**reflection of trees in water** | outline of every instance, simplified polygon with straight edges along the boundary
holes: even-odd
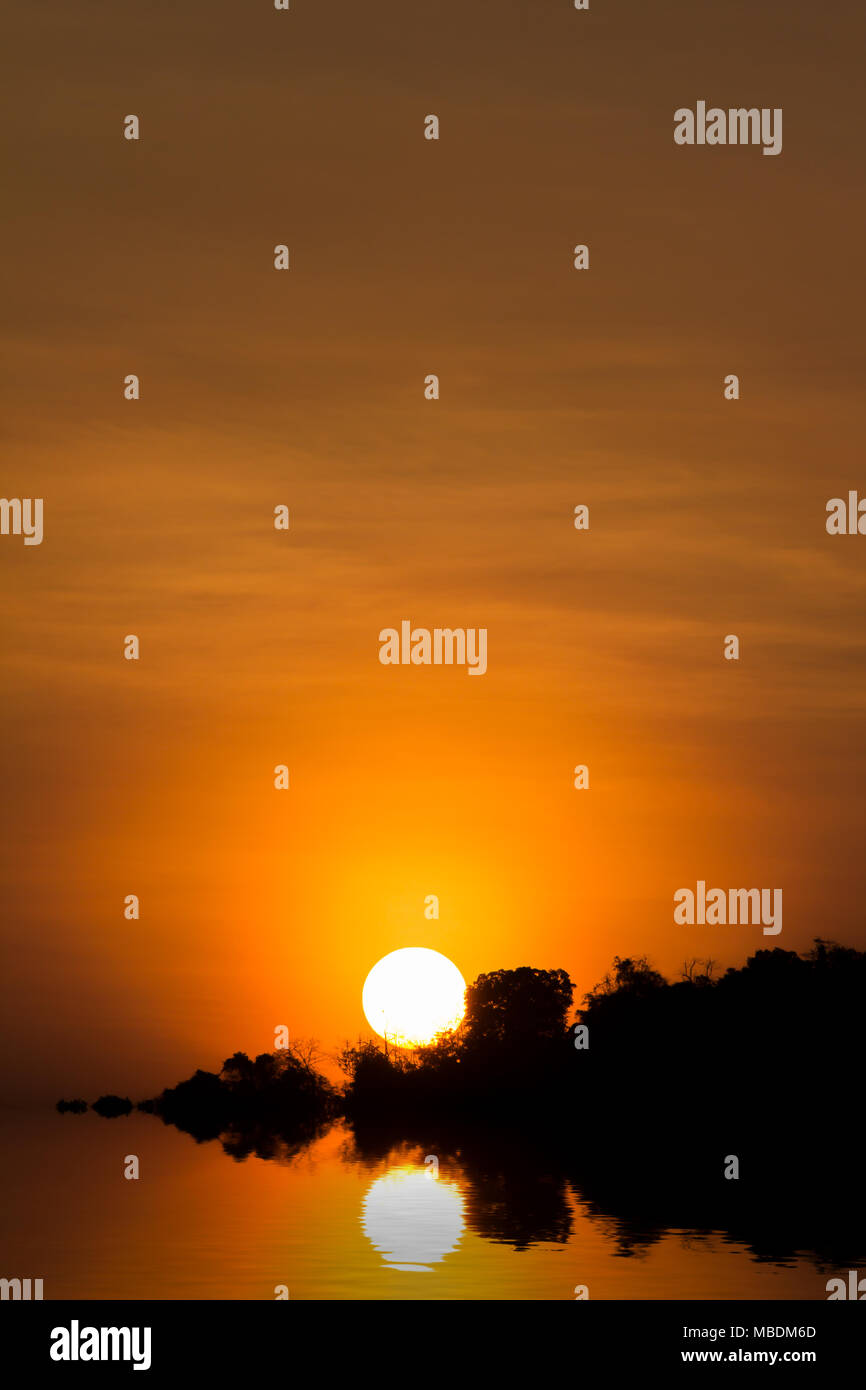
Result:
[[[603,1137],[575,1126],[571,1133],[534,1127],[532,1139],[515,1129],[475,1128],[464,1119],[457,1125],[347,1126],[336,1155],[340,1161],[369,1173],[373,1181],[391,1168],[415,1168],[424,1179],[426,1155],[436,1155],[441,1179],[459,1188],[465,1229],[485,1239],[524,1251],[540,1243],[564,1245],[573,1234],[576,1213],[593,1224],[620,1258],[641,1258],[668,1235],[692,1244],[716,1237],[744,1246],[756,1261],[784,1265],[807,1253],[821,1268],[857,1267],[866,1253],[863,1209],[849,1202],[860,1181],[856,1146],[836,1150],[811,1136],[801,1140],[780,1122],[772,1144],[768,1133],[738,1146],[743,1162],[741,1179],[727,1182],[723,1174],[724,1136],[709,1120],[686,1141],[676,1126],[645,1115],[619,1129],[608,1127]],[[201,1143],[217,1139],[228,1156],[239,1162],[252,1155],[269,1162],[292,1164],[333,1126],[330,1116],[287,1124],[269,1117],[226,1124],[183,1117],[171,1121]],[[836,1186],[827,1184],[826,1172],[836,1172]]]
[[[744,1246],[755,1261],[789,1266],[798,1255],[807,1254],[818,1264],[834,1268],[858,1264],[866,1252],[862,1211],[855,1214],[846,1198],[857,1178],[851,1166],[834,1197],[817,1177],[823,1170],[819,1157],[814,1182],[802,1183],[799,1164],[785,1170],[781,1161],[789,1152],[786,1137],[778,1150],[743,1151],[753,1168],[736,1182],[722,1177],[724,1148],[714,1134],[703,1134],[688,1144],[681,1136],[651,1141],[652,1129],[613,1131],[602,1141],[580,1132],[535,1134],[531,1140],[516,1130],[472,1130],[463,1123],[458,1129],[437,1126],[407,1135],[391,1129],[354,1126],[341,1149],[342,1160],[373,1172],[398,1164],[423,1166],[426,1154],[437,1154],[440,1173],[459,1184],[463,1194],[466,1229],[486,1239],[524,1250],[540,1243],[565,1244],[573,1234],[576,1215],[593,1223],[620,1258],[642,1258],[667,1236],[698,1245],[715,1238]]]
[[[728,1182],[722,1177],[724,1145],[713,1133],[686,1142],[674,1131],[661,1128],[655,1143],[648,1124],[591,1138],[587,1132],[535,1134],[532,1141],[516,1130],[474,1130],[465,1123],[426,1129],[348,1126],[336,1157],[369,1173],[373,1181],[391,1168],[416,1169],[424,1180],[426,1155],[438,1156],[440,1179],[459,1188],[464,1228],[484,1239],[523,1251],[541,1243],[564,1245],[574,1232],[576,1214],[593,1223],[619,1258],[640,1259],[669,1234],[691,1245],[716,1237],[743,1246],[755,1261],[789,1266],[798,1254],[809,1255],[821,1268],[857,1267],[866,1255],[863,1212],[851,1206],[848,1195],[858,1184],[856,1152],[827,1154],[816,1144],[799,1147],[782,1131],[776,1148],[740,1146],[745,1160],[741,1180]],[[261,1120],[224,1126],[214,1133],[191,1124],[178,1124],[200,1142],[217,1139],[228,1156],[239,1162],[252,1155],[270,1162],[292,1164],[331,1128],[330,1118],[287,1125]],[[839,1181],[834,1190],[822,1179],[832,1158]]]
[[[818,1141],[780,1120],[775,1135],[768,1126],[736,1146],[741,1158],[741,1178],[727,1181],[723,1176],[725,1155],[730,1152],[722,1126],[709,1122],[687,1138],[671,1125],[660,1125],[658,1142],[640,1141],[585,1148],[569,1162],[569,1177],[590,1221],[609,1221],[608,1233],[622,1256],[641,1254],[669,1233],[698,1243],[714,1236],[745,1247],[756,1262],[790,1266],[798,1255],[807,1254],[816,1263],[837,1266],[860,1263],[866,1253],[866,1232],[862,1204],[850,1201],[857,1188],[856,1164],[843,1154],[825,1152]],[[828,1179],[835,1172],[836,1188]]]
[[[326,1133],[332,1122],[328,1119],[288,1123],[266,1119],[226,1124],[222,1119],[196,1121],[192,1116],[184,1119],[163,1117],[164,1122],[191,1136],[197,1144],[219,1142],[226,1155],[240,1162],[251,1156],[281,1164],[289,1164],[309,1150],[312,1144]]]
[[[243,1130],[233,1127],[217,1136],[225,1153],[237,1161],[242,1161],[251,1156],[281,1164],[288,1164],[307,1151],[316,1140],[322,1137],[329,1127],[329,1121],[293,1127],[289,1133],[274,1133],[265,1126],[257,1125],[252,1129]]]
[[[567,1196],[567,1187],[562,1177],[549,1173],[539,1174],[527,1166],[509,1165],[503,1170],[487,1167],[470,1172],[470,1190],[467,1204],[469,1225],[479,1234],[492,1241],[510,1244],[520,1251],[540,1242],[565,1244],[572,1233],[572,1215]]]
[[[542,1242],[565,1244],[572,1233],[572,1214],[566,1175],[552,1167],[548,1158],[536,1151],[515,1148],[513,1135],[507,1140],[509,1151],[504,1162],[502,1149],[464,1131],[458,1136],[435,1132],[416,1142],[399,1140],[393,1131],[354,1129],[341,1149],[342,1160],[370,1171],[414,1167],[423,1173],[425,1156],[432,1154],[438,1158],[439,1180],[457,1184],[463,1199],[463,1214],[466,1228],[481,1237],[522,1250]]]
[[[485,1239],[524,1250],[540,1243],[564,1245],[573,1234],[576,1212],[595,1225],[619,1257],[639,1259],[669,1234],[699,1242],[716,1235],[745,1247],[756,1261],[784,1265],[803,1252],[831,1268],[858,1266],[866,1254],[863,1208],[849,1201],[860,1182],[857,1146],[834,1148],[776,1121],[777,1130],[736,1143],[743,1164],[739,1181],[724,1180],[725,1129],[709,1119],[686,1139],[675,1119],[654,1114],[598,1135],[574,1125],[571,1133],[534,1127],[532,1140],[517,1130],[474,1127],[465,1120],[458,1125],[347,1128],[337,1158],[376,1177],[396,1166],[414,1166],[423,1174],[426,1155],[437,1155],[441,1178],[460,1187],[466,1229]],[[251,1155],[276,1163],[292,1163],[330,1129],[331,1118],[286,1124],[260,1118],[218,1126],[215,1133],[189,1122],[178,1124],[200,1142],[216,1138],[226,1154],[239,1162]],[[836,1185],[827,1182],[827,1173],[836,1173]]]

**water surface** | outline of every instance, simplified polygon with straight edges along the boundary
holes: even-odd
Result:
[[[839,1271],[803,1251],[772,1259],[718,1231],[641,1229],[585,1200],[577,1186],[539,1164],[510,1163],[507,1152],[480,1160],[457,1151],[438,1156],[438,1177],[424,1147],[408,1143],[359,1148],[351,1128],[341,1121],[294,1155],[236,1160],[217,1142],[201,1143],[145,1114],[106,1121],[95,1115],[6,1114],[0,1120],[3,1211],[0,1220],[0,1275],[43,1279],[45,1298],[128,1299],[273,1299],[277,1285],[286,1285],[291,1299],[575,1299],[575,1286],[586,1285],[592,1299],[824,1299],[826,1279]],[[124,1179],[124,1164],[131,1153],[140,1159],[140,1179]]]

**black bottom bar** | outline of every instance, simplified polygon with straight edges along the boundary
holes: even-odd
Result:
[[[612,1373],[717,1366],[803,1367],[825,1379],[830,1372],[855,1371],[861,1362],[866,1309],[843,1302],[640,1302],[508,1303],[258,1302],[22,1302],[0,1304],[3,1368],[17,1364],[17,1384],[32,1372],[62,1377],[136,1374],[154,1377],[191,1372],[211,1377],[220,1385],[278,1371],[312,1385],[319,1373],[331,1383],[336,1372],[408,1384],[440,1374],[450,1382],[476,1368],[513,1377],[515,1355],[532,1364],[545,1383],[562,1368],[581,1375],[590,1364]],[[83,1359],[96,1350],[102,1359]]]

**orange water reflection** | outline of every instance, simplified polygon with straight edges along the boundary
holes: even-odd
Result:
[[[291,1299],[573,1299],[575,1285],[587,1284],[593,1299],[735,1298],[824,1299],[828,1272],[803,1254],[775,1261],[756,1259],[754,1251],[718,1231],[643,1230],[589,1204],[572,1183],[496,1150],[481,1162],[467,1154],[440,1155],[438,1179],[427,1175],[428,1148],[406,1144],[364,1147],[340,1124],[299,1152],[272,1159],[229,1157],[219,1143],[199,1143],[144,1114],[107,1122],[95,1116],[9,1115],[0,1120],[0,1179],[5,1197],[0,1224],[3,1275],[44,1279],[45,1298],[149,1299],[154,1298],[274,1299],[276,1285],[288,1285]],[[142,1176],[135,1182],[123,1178],[124,1157],[137,1153]]]

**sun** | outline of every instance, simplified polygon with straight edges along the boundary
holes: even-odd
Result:
[[[362,1002],[365,1015],[372,1028],[388,1041],[404,1047],[416,1047],[431,1042],[438,1032],[455,1027],[464,1016],[466,984],[459,970],[447,957],[432,949],[411,947],[396,950],[381,959],[370,971],[363,987]]]

